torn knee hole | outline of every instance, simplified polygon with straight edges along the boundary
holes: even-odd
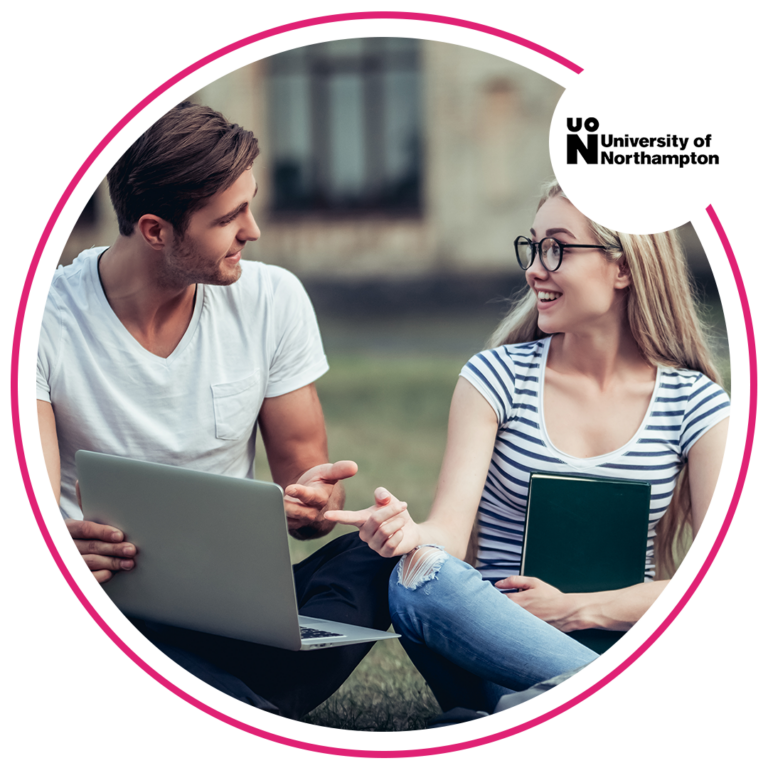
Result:
[[[436,578],[442,564],[449,556],[442,548],[432,545],[427,545],[418,548],[402,558],[398,566],[398,582],[405,588],[414,590],[426,582]]]

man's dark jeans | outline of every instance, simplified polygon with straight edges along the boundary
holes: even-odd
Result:
[[[135,620],[134,624],[157,647],[182,667],[214,687],[246,703],[293,718],[302,717],[321,703],[339,688],[374,644],[364,643],[306,652],[294,652],[184,629]],[[398,558],[385,559],[374,552],[354,532],[334,540],[293,568],[299,611],[302,615],[344,622],[381,630],[391,626],[387,598],[389,576]]]

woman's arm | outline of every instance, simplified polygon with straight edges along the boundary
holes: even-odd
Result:
[[[508,597],[540,618],[565,632],[594,627],[616,630],[627,630],[642,616],[661,593],[668,582],[663,580],[634,585],[625,589],[601,592],[565,594],[538,579],[514,575],[495,584],[502,589],[518,588],[519,592],[509,593]],[[714,493],[724,454],[728,423],[727,418],[707,431],[691,448],[688,457],[688,474],[691,496],[693,535],[698,533]]]
[[[600,628],[621,631],[631,628],[647,610],[667,585],[667,580],[643,583],[619,590],[589,593],[564,593],[537,578],[520,576],[511,576],[496,583],[498,589],[516,588],[520,591],[506,595],[512,600],[542,620],[565,632],[591,628]]]
[[[444,546],[449,553],[461,559],[465,557],[470,536],[490,465],[498,429],[498,421],[495,411],[477,389],[464,378],[459,378],[452,401],[449,417],[447,442],[435,497],[428,520],[419,526],[421,533],[421,544],[435,543]]]
[[[368,509],[356,512],[336,510],[325,513],[326,519],[359,526],[361,536],[374,550],[387,557],[405,554],[420,544],[437,544],[445,547],[448,552],[460,558],[464,557],[490,463],[498,427],[496,414],[484,397],[465,379],[459,378],[452,400],[449,417],[447,441],[436,494],[428,520],[421,524],[415,524],[403,504],[382,489],[376,491],[376,504]]]

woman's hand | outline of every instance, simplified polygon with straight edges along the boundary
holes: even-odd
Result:
[[[659,596],[668,582],[663,580],[641,583],[622,589],[588,593],[564,593],[537,578],[520,576],[511,576],[497,582],[495,586],[500,589],[519,589],[517,593],[508,593],[507,597],[536,616],[562,631],[567,632],[595,627],[617,631],[626,631],[636,623]]]
[[[328,520],[358,526],[360,538],[383,557],[392,557],[406,554],[421,543],[418,525],[412,519],[407,510],[407,503],[398,500],[384,488],[378,488],[374,493],[374,505],[364,510],[357,511],[335,510],[326,511],[324,517]]]
[[[360,537],[382,556],[391,557],[408,553],[421,543],[441,546],[450,554],[463,560],[490,465],[498,428],[498,418],[493,408],[480,392],[465,379],[460,377],[453,396],[449,418],[447,443],[434,503],[427,521],[417,524],[410,518],[405,505],[382,488],[376,489],[374,506],[362,511],[327,510],[324,516],[326,520],[354,525],[360,529]]]
[[[495,583],[496,588],[504,590],[517,588],[518,592],[507,593],[507,597],[539,618],[565,633],[586,628],[591,625],[579,618],[577,614],[581,606],[581,595],[564,593],[556,588],[537,578],[521,576],[510,576]]]

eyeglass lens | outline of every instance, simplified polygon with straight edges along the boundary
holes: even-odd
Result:
[[[535,257],[535,252],[539,250],[542,263],[547,270],[552,271],[556,270],[560,263],[561,253],[560,245],[556,240],[549,238],[542,240],[539,244],[535,244],[528,239],[520,237],[516,243],[518,255],[519,255],[522,268],[527,269],[531,266]]]

